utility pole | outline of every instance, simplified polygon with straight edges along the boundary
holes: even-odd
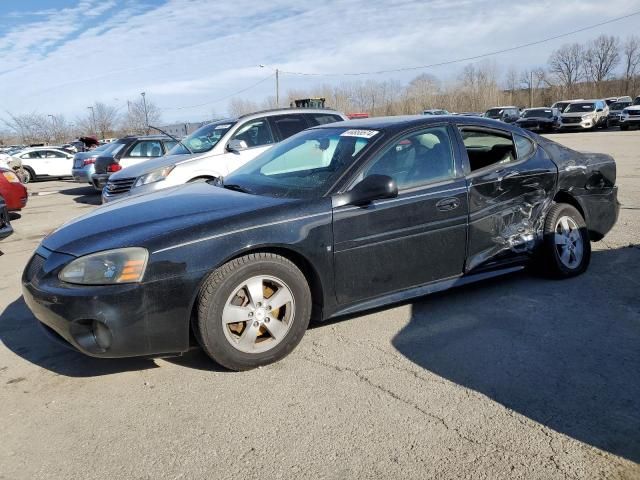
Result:
[[[533,108],[533,71],[534,70],[530,71],[530,108]]]
[[[96,125],[94,107],[92,106],[86,107],[91,110],[92,115],[92,119],[94,134],[97,139],[98,134],[97,133],[97,129]]]
[[[48,117],[51,117],[52,121],[52,132],[53,140],[56,141],[57,141],[57,137],[56,126],[55,116],[52,114],[48,114]]]
[[[148,135],[149,133],[149,129],[148,114],[147,107],[146,103],[145,92],[141,92],[141,94],[143,101],[143,105],[145,117],[146,134]]]
[[[279,71],[276,67],[275,73],[276,83],[276,107],[279,108]]]

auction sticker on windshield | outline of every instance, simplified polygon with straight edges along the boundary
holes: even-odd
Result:
[[[345,137],[371,138],[376,135],[378,131],[371,130],[355,129],[350,129],[340,134],[340,136]]]

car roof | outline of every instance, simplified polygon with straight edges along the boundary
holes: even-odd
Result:
[[[345,117],[345,115],[338,111],[333,109],[325,108],[297,108],[285,108],[269,109],[248,113],[240,116],[235,120],[246,119],[255,116],[269,116],[281,114],[312,113],[325,114],[337,114]]]
[[[416,126],[416,127],[442,124],[443,121],[461,124],[484,126],[513,131],[520,131],[519,129],[503,122],[476,116],[446,115],[431,116],[417,115],[408,115],[405,116],[372,117],[372,118],[348,120],[319,126],[311,127],[315,129],[324,128],[345,128],[399,131],[409,127]]]

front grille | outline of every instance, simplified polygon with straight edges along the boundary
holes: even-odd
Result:
[[[575,124],[583,122],[581,117],[563,117],[562,119],[562,123],[567,124]]]
[[[26,275],[26,280],[29,281],[40,271],[41,271],[43,267],[46,260],[45,258],[37,254],[35,254],[32,258],[27,268]]]
[[[130,190],[135,182],[136,178],[125,178],[121,179],[113,180],[110,179],[106,185],[105,190],[108,195],[115,195],[119,194],[126,193]]]
[[[640,116],[640,111],[634,111],[632,110],[627,112],[629,116]]]

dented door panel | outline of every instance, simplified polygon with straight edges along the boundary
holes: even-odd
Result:
[[[503,166],[499,165],[468,176],[469,200],[469,231],[467,261],[465,268],[466,272],[521,254],[531,253],[541,240],[546,213],[551,205],[556,185],[557,169],[555,165],[544,151],[539,147],[531,158]]]

